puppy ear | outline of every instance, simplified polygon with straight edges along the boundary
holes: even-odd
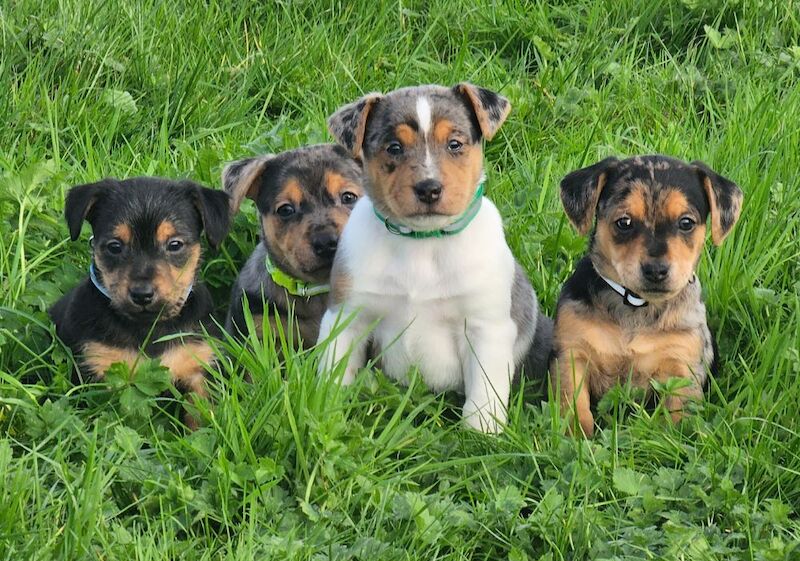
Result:
[[[511,105],[508,99],[490,90],[467,83],[462,83],[452,87],[455,92],[464,96],[472,107],[478,122],[482,136],[488,140],[492,139],[511,111]]]
[[[343,106],[327,119],[328,129],[337,142],[346,148],[354,158],[359,158],[362,151],[366,125],[369,114],[375,103],[382,99],[382,94],[373,92],[350,104]]]
[[[105,189],[117,183],[113,180],[109,179],[105,179],[98,182],[77,186],[70,189],[66,196],[64,213],[70,234],[71,240],[74,241],[79,238],[83,221],[86,219],[91,223],[91,213],[98,200],[102,197]]]
[[[715,245],[719,246],[732,229],[740,216],[743,193],[737,184],[718,174],[701,161],[694,161],[690,163],[697,168],[706,193],[710,209],[712,240]]]
[[[192,182],[185,182],[201,218],[205,235],[211,247],[217,249],[227,233],[230,225],[229,200],[228,194],[222,191],[208,188]]]
[[[581,235],[587,234],[592,227],[598,201],[606,182],[608,171],[617,164],[618,160],[612,156],[590,166],[571,172],[562,179],[560,186],[560,194],[563,206],[570,221]]]
[[[222,173],[223,190],[230,196],[230,211],[232,215],[238,213],[242,200],[246,197],[256,201],[261,185],[259,179],[269,162],[275,158],[271,153],[258,157],[239,160],[226,165]]]

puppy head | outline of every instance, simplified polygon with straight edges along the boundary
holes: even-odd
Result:
[[[93,232],[93,254],[95,265],[111,298],[111,305],[121,313],[135,320],[147,321],[169,319],[179,314],[185,301],[189,287],[194,282],[201,256],[200,235],[203,230],[211,246],[217,247],[227,233],[229,221],[227,194],[200,186],[190,181],[173,181],[165,179],[143,177],[124,180],[109,179],[72,188],[66,197],[65,216],[73,241],[79,237],[83,220],[90,222]]]
[[[371,94],[340,109],[329,118],[329,128],[335,139],[355,156],[364,158],[365,187],[374,205],[381,213],[402,224],[414,229],[433,229],[445,227],[466,210],[473,198],[483,173],[482,138],[491,139],[505,120],[510,110],[509,100],[493,92],[464,82],[451,88],[432,85],[400,89],[385,95]]]
[[[743,194],[737,185],[716,173],[700,162],[687,163],[662,156],[642,156],[620,161],[613,157],[569,174],[561,181],[561,197],[567,215],[581,234],[590,232],[596,215],[596,226],[591,240],[590,257],[600,273],[653,301],[665,300],[679,293],[692,278],[701,253],[706,231],[706,222],[710,213],[712,237],[715,244],[720,245],[739,218]]]
[[[328,280],[339,238],[355,203],[363,195],[361,166],[342,147],[334,145],[316,145],[277,154],[241,160],[228,165],[223,172],[224,189],[231,195],[231,211],[235,214],[245,196],[255,201],[260,214],[262,229],[262,239],[272,260],[283,270],[296,277],[309,282],[324,282]]]

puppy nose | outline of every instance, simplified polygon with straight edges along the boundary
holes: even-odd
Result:
[[[132,302],[137,305],[144,306],[151,303],[154,297],[154,288],[149,284],[132,285],[129,290],[129,296]]]
[[[311,241],[312,249],[317,256],[321,258],[332,258],[336,251],[338,243],[338,236],[330,233],[322,233],[312,237]]]
[[[416,183],[413,188],[416,196],[419,201],[428,204],[434,203],[440,199],[443,187],[442,183],[436,180],[430,179]]]
[[[649,281],[654,282],[662,282],[668,276],[670,267],[668,263],[661,261],[655,261],[642,264],[641,268],[643,276]]]

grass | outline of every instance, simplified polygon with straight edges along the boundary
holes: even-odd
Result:
[[[535,560],[610,559],[787,560],[800,558],[800,226],[800,5],[795,1],[737,0],[462,2],[342,2],[13,0],[0,6],[0,513],[0,559],[482,559]],[[276,354],[283,342],[216,343],[225,359],[211,374],[216,404],[201,407],[206,427],[187,435],[176,422],[176,398],[160,397],[165,372],[148,363],[134,380],[120,369],[104,383],[75,388],[69,381],[74,359],[54,337],[44,309],[85,274],[89,255],[87,241],[69,242],[61,214],[65,190],[105,176],[157,175],[188,177],[216,187],[225,160],[327,140],[324,118],[339,105],[369,91],[430,82],[453,84],[464,79],[500,90],[512,100],[513,114],[487,149],[488,190],[504,215],[510,244],[530,275],[546,311],[552,313],[559,288],[586,245],[568,226],[558,202],[557,183],[566,172],[604,156],[659,152],[704,161],[741,185],[746,195],[742,219],[722,248],[708,248],[699,267],[712,325],[719,336],[723,368],[696,414],[677,427],[638,406],[638,395],[623,387],[600,403],[601,430],[590,442],[566,438],[556,407],[533,387],[513,394],[508,431],[495,439],[459,428],[457,398],[429,394],[418,380],[407,389],[367,373],[355,388],[341,389],[314,376],[315,352]],[[220,305],[255,240],[258,223],[248,204],[219,253],[207,253],[203,273]]]

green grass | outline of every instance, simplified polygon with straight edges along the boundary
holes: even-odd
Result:
[[[793,0],[563,1],[260,2],[13,0],[0,5],[0,525],[0,559],[343,559],[443,559],[528,560],[619,559],[800,560],[800,146],[800,4]],[[513,101],[513,113],[486,153],[489,195],[505,215],[509,242],[531,277],[546,311],[551,313],[561,284],[586,246],[565,221],[556,192],[564,173],[605,156],[658,152],[704,161],[741,185],[746,195],[742,219],[722,248],[707,248],[700,267],[711,323],[719,335],[723,370],[694,416],[675,428],[660,410],[646,412],[627,388],[612,392],[600,405],[601,430],[590,442],[566,438],[556,408],[533,388],[514,393],[507,432],[493,439],[458,427],[458,398],[432,395],[417,381],[408,389],[367,374],[355,388],[341,389],[314,376],[315,352],[277,357],[273,341],[242,346],[221,340],[222,365],[213,374],[215,404],[201,407],[206,427],[190,435],[178,428],[175,399],[155,396],[165,374],[151,364],[136,381],[117,370],[105,384],[73,388],[68,379],[75,362],[54,335],[44,309],[86,273],[88,226],[81,242],[70,243],[61,215],[65,190],[105,176],[157,175],[187,177],[218,187],[222,164],[230,159],[327,140],[325,116],[365,92],[421,83],[453,84],[464,79],[500,90]],[[220,303],[254,243],[258,222],[248,204],[220,252],[206,255],[204,276]]]

